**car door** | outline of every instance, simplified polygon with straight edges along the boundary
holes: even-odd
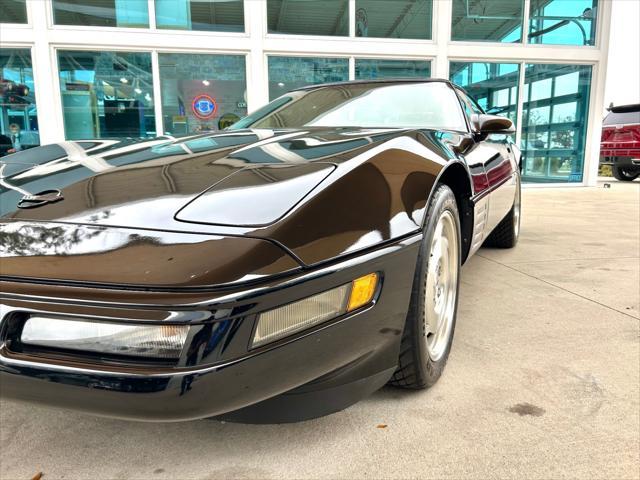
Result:
[[[478,135],[474,125],[474,116],[484,113],[476,103],[463,91],[456,88],[459,97],[475,139],[475,143],[466,155],[467,163],[481,164],[485,175],[486,181],[482,189],[475,192],[476,201],[486,197],[487,204],[486,221],[484,227],[483,237],[489,234],[502,219],[507,215],[513,204],[517,186],[517,166],[513,147],[509,136],[493,134],[483,138]]]

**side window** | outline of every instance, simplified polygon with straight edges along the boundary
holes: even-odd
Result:
[[[466,93],[459,89],[456,89],[461,104],[467,118],[469,122],[469,125],[473,125],[472,116],[475,114],[479,115],[484,113],[482,110]]]

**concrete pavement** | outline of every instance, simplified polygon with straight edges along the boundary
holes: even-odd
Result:
[[[443,379],[430,391],[412,392],[387,387],[341,413],[299,424],[259,426],[200,421],[177,424],[142,424],[94,417],[8,401],[0,403],[0,478],[25,480],[40,472],[48,479],[183,478],[211,479],[226,478],[595,478],[640,479],[640,181],[627,184],[611,181],[611,187],[527,189],[523,190],[523,227],[519,246],[511,251],[483,249],[464,267],[458,324],[453,349]]]

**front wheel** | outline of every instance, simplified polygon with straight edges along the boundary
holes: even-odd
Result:
[[[447,185],[439,185],[433,195],[427,213],[427,222],[419,255],[409,309],[402,340],[398,367],[391,380],[391,384],[405,388],[418,389],[428,388],[436,383],[443,371],[451,348],[456,319],[460,270],[460,226],[458,210],[455,196]]]
[[[612,165],[612,171],[613,175],[617,180],[622,181],[631,181],[635,180],[639,175],[640,177],[640,172],[630,171],[624,168],[617,165]]]

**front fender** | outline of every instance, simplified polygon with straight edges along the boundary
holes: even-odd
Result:
[[[420,230],[423,223],[428,198],[440,174],[449,162],[453,161],[454,155],[447,145],[436,138],[438,134],[413,131],[402,136],[391,139],[338,165],[336,171],[286,217],[261,233],[286,247],[306,265],[311,265],[370,248],[405,236]]]

